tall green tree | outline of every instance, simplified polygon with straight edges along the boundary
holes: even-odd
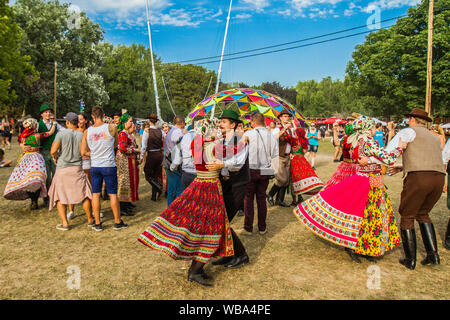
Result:
[[[21,30],[14,21],[13,11],[9,5],[7,0],[0,0],[0,46],[1,50],[0,59],[0,113],[3,114],[5,113],[11,116],[19,116],[22,111],[20,108],[13,108],[13,104],[18,97],[16,90],[14,90],[13,83],[19,83],[23,85],[27,82],[31,83],[34,78],[34,68],[29,64],[30,57],[22,54],[19,47],[21,35]]]
[[[357,94],[360,106],[371,115],[388,118],[401,116],[415,107],[425,108],[425,100],[427,64],[428,14],[428,1],[422,1],[417,7],[409,9],[407,17],[399,19],[396,24],[387,30],[383,29],[368,35],[365,42],[357,47],[347,68],[347,75],[352,87]],[[449,114],[449,87],[448,83],[450,62],[450,26],[450,0],[435,0],[435,8],[433,54],[433,66],[432,113],[436,116]]]
[[[166,64],[161,70],[161,75],[164,76],[167,91],[176,114],[187,115],[200,102],[207,96],[214,94],[215,87],[217,79],[215,72],[206,70],[204,67],[190,64],[185,65],[175,64]],[[172,110],[165,108],[167,116],[171,119],[173,118]],[[219,85],[219,91],[224,90],[229,86],[221,82]],[[162,101],[167,100],[164,92],[160,96]]]
[[[98,48],[103,51],[104,59],[100,72],[105,81],[106,90],[109,94],[110,100],[105,110],[111,113],[123,109],[127,109],[129,113],[137,117],[143,117],[152,112],[156,113],[151,68],[150,51],[143,46],[134,44],[130,46],[119,45],[115,47],[109,44],[104,44]],[[155,64],[160,66],[160,59],[155,58]]]
[[[347,81],[342,82],[341,80],[332,80],[331,77],[326,77],[319,82],[312,80],[299,82],[296,87],[297,92],[296,103],[305,116],[316,117],[321,117],[338,116],[345,117],[357,108],[352,99],[353,96]]]
[[[36,116],[40,105],[45,103],[53,106],[54,72],[54,62],[58,62],[57,87],[57,113],[58,117],[69,111],[77,111],[79,107],[79,101],[83,100],[90,104],[104,104],[108,102],[108,97],[102,81],[98,81],[98,70],[101,65],[101,56],[97,46],[103,38],[103,31],[100,26],[89,19],[84,12],[76,13],[69,11],[69,5],[55,0],[46,1],[40,0],[17,0],[13,7],[15,15],[15,20],[23,31],[20,43],[21,51],[31,57],[31,62],[39,74],[39,80],[32,85],[24,86],[19,84],[15,86],[17,92],[20,92],[20,99],[18,103],[26,106],[26,111]],[[80,82],[88,85],[92,90],[80,90]]]

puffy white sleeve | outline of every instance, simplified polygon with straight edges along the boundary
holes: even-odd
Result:
[[[391,140],[385,149],[387,152],[391,152],[397,148],[399,143],[400,139],[405,142],[409,143],[413,141],[415,139],[416,135],[415,131],[411,128],[407,128],[400,130]]]

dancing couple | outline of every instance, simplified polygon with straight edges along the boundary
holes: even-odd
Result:
[[[238,114],[230,110],[225,110],[220,122],[223,139],[216,139],[217,131],[219,124],[217,120],[204,119],[198,121],[194,124],[195,136],[191,144],[192,153],[197,173],[197,177],[138,238],[141,243],[155,250],[164,252],[175,260],[193,260],[188,272],[188,281],[195,282],[205,286],[211,286],[211,277],[204,272],[204,265],[214,257],[222,257],[214,261],[212,265],[222,265],[228,268],[235,268],[249,262],[249,258],[241,242],[230,226],[231,221],[237,212],[245,193],[241,191],[249,180],[248,161],[248,147],[244,141],[239,141],[234,131],[239,120]]]

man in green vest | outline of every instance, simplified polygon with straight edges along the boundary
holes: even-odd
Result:
[[[61,125],[57,124],[55,131],[52,135],[45,139],[41,142],[40,151],[44,158],[46,167],[47,174],[47,178],[46,183],[47,190],[49,190],[56,169],[56,165],[53,160],[50,152],[52,144],[58,131],[65,129]],[[42,119],[38,123],[38,133],[47,132],[51,129],[52,125],[51,117],[53,113],[52,109],[47,105],[42,105],[40,108],[40,114]],[[44,197],[44,205],[48,206],[49,199]]]

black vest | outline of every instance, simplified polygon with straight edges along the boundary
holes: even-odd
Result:
[[[231,184],[234,187],[245,185],[250,182],[249,160],[247,155],[245,163],[239,171],[234,171],[236,172],[229,171],[229,179],[227,182]],[[237,134],[235,134],[232,139],[232,143],[233,145],[237,145],[240,139]]]

